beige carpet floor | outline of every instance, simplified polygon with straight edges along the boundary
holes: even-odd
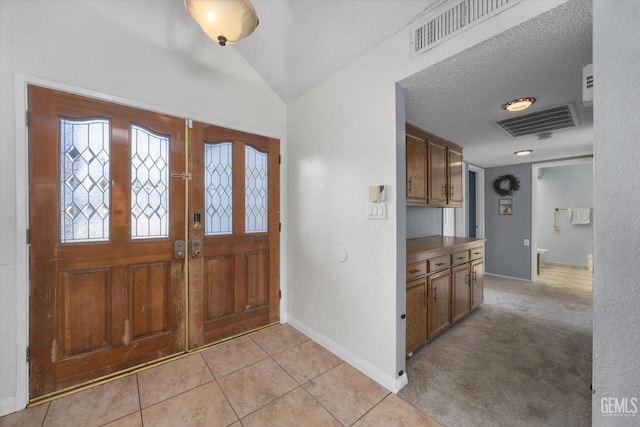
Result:
[[[408,384],[398,395],[445,426],[453,427],[464,426],[591,426],[592,308],[592,274],[584,270],[545,265],[537,282],[533,283],[485,275],[485,301],[479,309],[419,350],[407,362]]]

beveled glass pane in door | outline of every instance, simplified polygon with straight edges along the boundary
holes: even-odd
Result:
[[[156,238],[166,238],[169,234],[169,139],[166,135],[157,134],[140,126],[132,125],[131,130],[131,237],[135,239]]]
[[[268,203],[268,154],[261,152],[246,144],[245,149],[245,232],[249,233],[268,232],[268,217],[267,213]]]
[[[205,157],[204,160],[204,170],[205,182],[204,186],[205,198],[205,235],[223,235],[232,234],[233,230],[233,177],[232,158],[233,148],[231,142],[221,142],[219,143],[205,143],[204,148]]]
[[[109,222],[110,218],[110,121],[105,119],[76,120],[61,118],[59,122],[60,126],[60,238],[61,243],[109,240],[110,234]]]

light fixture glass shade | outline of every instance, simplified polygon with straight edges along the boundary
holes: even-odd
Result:
[[[530,149],[525,149],[527,150],[521,150],[514,153],[515,155],[520,156],[525,156],[529,155],[534,151]]]
[[[531,106],[536,100],[535,98],[531,97],[524,98],[519,98],[509,102],[503,105],[503,109],[510,111],[520,111],[525,109]]]
[[[233,44],[252,33],[258,25],[258,18],[255,9],[248,0],[185,0],[185,5],[188,12],[208,36],[223,46],[229,44]]]

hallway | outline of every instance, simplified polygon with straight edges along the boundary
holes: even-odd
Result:
[[[591,426],[592,320],[592,274],[585,270],[548,265],[543,265],[539,281],[535,283],[488,275],[485,276],[485,302],[477,311],[426,346],[417,351],[407,362],[409,385],[402,389],[398,396],[430,415],[443,425],[452,427],[477,426]]]

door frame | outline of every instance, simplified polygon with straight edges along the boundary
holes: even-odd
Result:
[[[476,236],[478,238],[484,238],[485,232],[485,194],[484,189],[485,173],[484,169],[469,163],[463,161],[463,195],[468,192],[475,191],[476,197],[476,222],[478,226]],[[468,197],[464,196],[462,208],[456,209],[455,220],[455,236],[460,237],[468,237]],[[476,173],[476,185],[475,189],[469,188],[468,171],[472,171]]]
[[[23,74],[18,73],[14,74],[14,112],[15,126],[14,131],[16,175],[15,191],[16,197],[15,213],[16,217],[16,232],[15,251],[16,255],[15,298],[16,313],[15,318],[16,348],[16,390],[14,399],[4,399],[1,403],[2,411],[12,409],[8,413],[25,409],[29,402],[29,365],[27,361],[27,348],[29,344],[29,251],[26,234],[29,222],[29,186],[28,173],[29,161],[28,131],[25,112],[28,107],[28,86],[33,85],[141,109],[168,115],[185,118],[244,132],[256,134],[280,140],[280,155],[286,159],[286,135],[279,135],[263,130],[226,122],[210,117],[179,111],[100,92]],[[286,269],[286,243],[287,239],[286,226],[286,162],[280,164],[280,220],[282,227],[280,234],[280,288],[282,292],[280,303],[280,323],[286,323],[287,314],[286,310],[287,292]]]
[[[593,157],[589,157],[587,158],[577,158],[565,160],[544,162],[535,163],[531,165],[531,219],[530,244],[530,259],[531,281],[536,283],[538,278],[537,271],[537,220],[536,216],[537,206],[538,181],[537,177],[540,169],[545,168],[589,164],[593,165]]]

